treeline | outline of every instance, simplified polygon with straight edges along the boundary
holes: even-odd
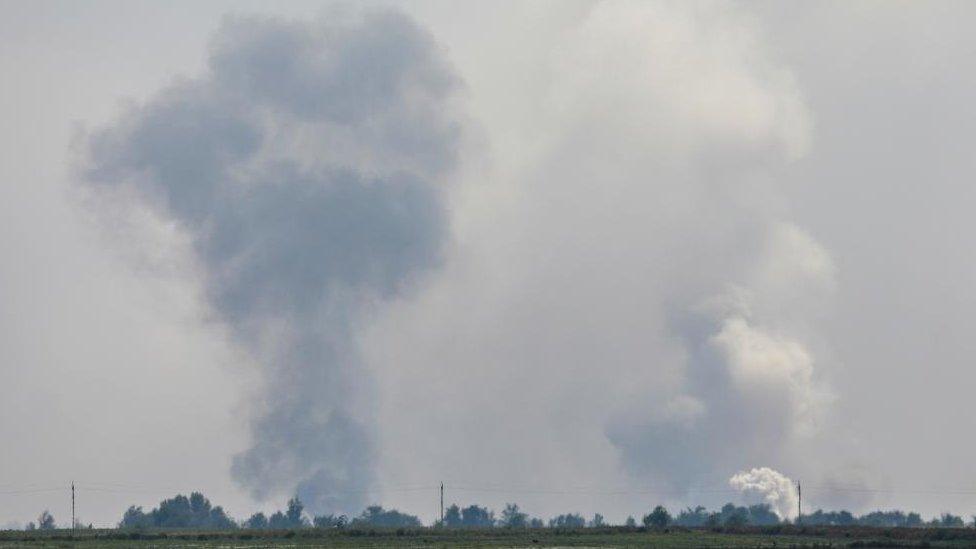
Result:
[[[269,516],[259,512],[238,524],[226,515],[220,506],[214,507],[201,493],[192,493],[190,497],[178,496],[160,503],[159,507],[147,513],[138,507],[130,507],[119,524],[120,528],[169,527],[227,529],[231,528],[264,529],[335,528],[347,527],[408,528],[422,527],[419,517],[376,505],[368,507],[358,516],[350,519],[344,515],[308,515],[298,497],[288,500],[287,509],[277,511]],[[505,506],[500,513],[475,504],[464,507],[454,504],[445,509],[443,521],[434,522],[434,527],[457,528],[581,528],[610,526],[599,513],[588,519],[577,513],[562,514],[545,521],[530,516],[513,503]],[[768,504],[740,506],[729,503],[714,512],[702,506],[680,510],[674,515],[661,505],[641,517],[641,523],[629,516],[624,525],[631,527],[663,528],[671,525],[685,527],[745,526],[749,525],[764,526],[784,523]],[[962,517],[946,513],[927,522],[917,513],[897,511],[875,511],[858,517],[847,511],[817,511],[800,517],[801,524],[814,525],[897,527],[963,527],[967,525]]]
[[[286,509],[277,511],[269,516],[259,512],[239,523],[228,516],[220,506],[212,506],[209,500],[200,493],[194,492],[188,497],[181,495],[162,501],[158,507],[146,512],[140,507],[132,506],[126,511],[118,525],[124,529],[169,528],[213,529],[218,530],[242,528],[251,529],[296,529],[313,527],[324,528],[343,527],[347,525],[377,527],[421,527],[422,523],[417,517],[394,510],[385,510],[380,506],[369,506],[361,515],[350,520],[344,515],[328,515],[310,516],[306,514],[302,502],[296,497],[288,501]]]
[[[958,528],[967,526],[965,518],[949,513],[944,513],[928,521],[924,521],[918,513],[913,512],[905,513],[901,511],[876,511],[856,517],[847,511],[832,512],[818,511],[801,517],[802,524],[819,525],[857,525],[881,527],[939,527]],[[968,525],[976,527],[976,515]]]
[[[298,497],[288,500],[286,509],[277,511],[268,516],[259,512],[240,522],[228,516],[221,506],[214,506],[202,493],[194,492],[189,497],[180,495],[164,500],[155,508],[147,512],[142,507],[132,506],[127,509],[118,525],[122,529],[181,528],[205,530],[223,530],[240,528],[286,530],[306,528],[334,528],[355,527],[382,528],[418,528],[424,526],[418,517],[392,509],[388,510],[378,505],[369,506],[359,515],[350,519],[344,515],[308,515]],[[577,513],[561,514],[546,521],[530,516],[513,503],[506,505],[498,515],[488,508],[473,504],[464,507],[454,504],[445,509],[443,521],[434,522],[433,527],[452,528],[555,528],[572,529],[610,526],[599,513],[588,519]],[[780,519],[768,504],[738,506],[728,503],[715,512],[700,506],[681,510],[674,514],[661,505],[642,516],[640,523],[631,515],[622,526],[629,527],[664,528],[670,526],[690,527],[763,526],[789,523]],[[799,522],[805,525],[826,526],[923,527],[959,528],[976,525],[976,515],[969,523],[962,517],[947,512],[926,522],[917,512],[876,511],[857,516],[847,511],[818,511],[800,516]],[[55,529],[55,518],[45,510],[35,523],[28,524],[27,529]]]
[[[673,518],[664,507],[659,506],[650,514],[644,516],[643,522],[646,527],[661,527],[671,525],[690,527],[738,526],[753,525],[761,526],[788,523],[782,520],[774,513],[769,505],[764,504],[741,507],[729,503],[722,507],[720,511],[710,513],[703,507],[687,508]],[[828,511],[818,510],[813,513],[801,515],[797,523],[806,525],[829,526],[914,527],[928,527],[959,528],[968,526],[963,518],[949,513],[945,513],[926,522],[922,518],[920,514],[913,512],[905,513],[899,510],[887,511],[876,511],[857,516],[847,511]],[[976,526],[976,515],[969,525]]]

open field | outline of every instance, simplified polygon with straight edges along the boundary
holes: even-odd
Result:
[[[904,529],[805,527],[773,527],[705,530],[673,529],[649,532],[642,529],[612,528],[569,530],[551,529],[529,530],[438,530],[434,529],[366,530],[360,529],[328,530],[200,532],[184,530],[135,532],[115,530],[31,532],[12,531],[0,532],[0,549],[25,548],[112,548],[131,547],[154,548],[256,548],[263,547],[286,548],[336,547],[342,548],[393,547],[636,547],[663,548],[708,547],[713,548],[780,547],[803,548],[826,547],[976,547],[976,529]]]

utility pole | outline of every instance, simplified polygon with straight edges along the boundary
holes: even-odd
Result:
[[[440,484],[440,517],[441,527],[444,527],[444,485],[442,481]]]
[[[75,512],[75,486],[72,480],[71,487],[71,517],[72,515],[71,529],[74,530],[76,525]]]
[[[801,485],[799,480],[797,480],[797,485],[796,485],[798,500],[798,511],[797,522],[798,526],[801,522],[802,514],[802,498]]]

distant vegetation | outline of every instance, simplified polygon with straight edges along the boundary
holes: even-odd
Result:
[[[458,505],[454,504],[449,507],[445,510],[443,525],[450,528],[483,528],[495,526],[496,520],[493,512],[484,507],[480,507],[476,505],[471,505],[462,509]]]
[[[119,525],[120,528],[187,528],[210,529],[225,529],[238,527],[236,522],[225,514],[221,506],[213,507],[208,499],[198,492],[194,492],[188,497],[179,495],[161,502],[158,507],[147,513],[140,507],[132,506],[126,511]]]
[[[37,523],[31,522],[26,525],[25,529],[29,531],[36,530],[52,530],[56,528],[54,516],[47,510],[45,510],[39,515]]]
[[[708,512],[705,507],[688,508],[678,513],[673,522],[677,525],[691,527],[735,526],[750,525],[773,525],[781,522],[779,518],[772,510],[768,504],[759,504],[746,507],[738,507],[729,503],[716,512]]]
[[[261,511],[240,522],[229,517],[221,506],[215,506],[200,492],[192,492],[189,497],[180,495],[161,501],[157,507],[147,512],[142,507],[132,506],[127,509],[118,525],[120,529],[171,529],[226,530],[242,528],[253,530],[272,530],[364,528],[416,529],[424,526],[418,517],[392,509],[387,510],[378,505],[369,506],[359,515],[350,519],[344,515],[308,515],[298,497],[290,499],[285,510],[279,510],[267,516]],[[674,515],[663,506],[657,506],[643,516],[639,524],[631,515],[622,526],[632,528],[663,529],[669,527],[698,528],[772,526],[790,523],[779,518],[768,504],[738,506],[728,503],[715,512],[701,506],[680,510]],[[514,503],[508,503],[498,515],[488,508],[472,504],[464,507],[454,504],[444,509],[444,519],[431,525],[436,528],[463,529],[506,528],[511,529],[537,528],[566,529],[598,528],[610,526],[599,513],[588,520],[578,513],[560,514],[545,521],[530,516]],[[872,512],[857,516],[847,511],[817,511],[801,516],[799,523],[806,526],[861,526],[882,528],[901,527],[959,528],[976,525],[976,515],[968,523],[963,517],[945,513],[926,522],[919,513],[894,510]],[[45,509],[36,520],[26,526],[25,530],[51,530],[56,528],[54,517]]]

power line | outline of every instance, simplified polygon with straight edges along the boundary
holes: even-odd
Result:
[[[11,490],[0,491],[0,495],[24,495],[29,494],[51,492],[60,491],[64,491],[67,489],[62,486],[60,487],[38,488],[29,489]]]

